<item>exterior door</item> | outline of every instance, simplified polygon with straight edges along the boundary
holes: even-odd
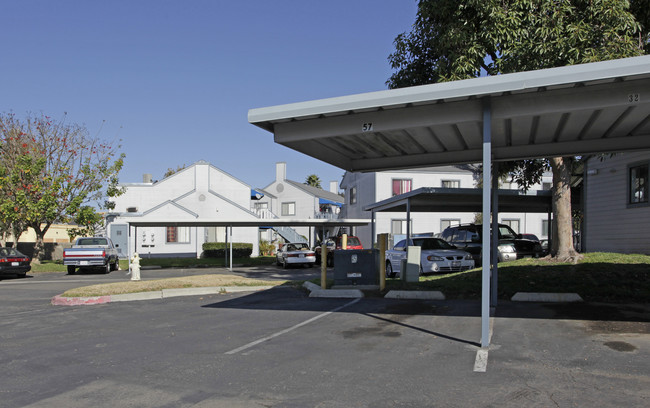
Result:
[[[110,237],[115,245],[118,252],[118,256],[123,259],[128,258],[128,224],[112,224],[110,230]]]

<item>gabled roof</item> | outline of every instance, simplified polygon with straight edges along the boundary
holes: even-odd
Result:
[[[327,200],[332,201],[343,203],[345,199],[341,195],[324,190],[320,188],[314,187],[303,183],[299,183],[291,180],[284,180],[289,184],[306,192],[318,198],[322,198]]]

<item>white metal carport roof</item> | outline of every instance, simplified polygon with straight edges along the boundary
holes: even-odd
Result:
[[[249,110],[249,122],[273,133],[275,142],[349,171],[368,171],[481,162],[485,168],[490,168],[493,161],[562,156],[650,149],[650,55],[616,60],[383,91]],[[481,345],[489,346],[489,258],[483,257],[482,332]],[[492,182],[490,172],[483,172],[483,218],[488,220],[491,209],[490,196]],[[490,226],[483,223],[483,248],[491,247]]]
[[[477,162],[482,161],[482,145],[483,101],[491,100],[492,126],[492,157],[496,161],[513,159],[608,152],[636,149],[650,149],[650,56],[633,58],[464,80],[340,97],[250,110],[248,116],[249,122],[273,133],[276,142],[349,171],[368,171]]]

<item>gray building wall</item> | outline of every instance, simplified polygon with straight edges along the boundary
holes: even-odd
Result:
[[[650,205],[646,204],[629,205],[629,167],[635,165],[646,163],[650,163],[650,152],[635,152],[614,155],[603,160],[596,158],[588,160],[585,172],[585,215],[584,247],[587,252],[606,252],[650,254]]]

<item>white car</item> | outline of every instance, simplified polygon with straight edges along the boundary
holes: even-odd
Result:
[[[316,256],[314,251],[310,249],[306,243],[287,243],[278,250],[276,254],[276,261],[278,265],[281,265],[286,268],[291,265],[305,265],[309,267],[313,266],[316,262]]]
[[[427,273],[443,273],[458,272],[473,269],[475,265],[472,255],[465,251],[458,249],[444,240],[439,238],[425,238],[412,238],[410,241],[410,246],[421,246],[420,274]],[[402,239],[390,250],[386,251],[386,274],[389,278],[400,274],[401,264],[401,260],[406,259],[407,241]]]

